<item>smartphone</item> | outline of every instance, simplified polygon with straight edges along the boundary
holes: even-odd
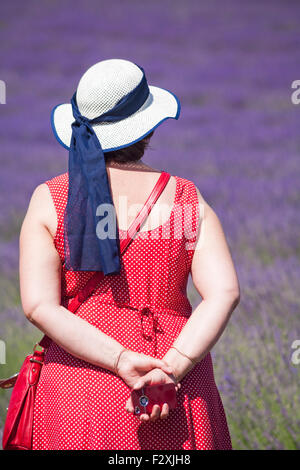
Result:
[[[167,384],[151,385],[146,385],[146,386],[136,390],[132,390],[131,393],[132,402],[134,407],[134,414],[137,415],[141,414],[146,413],[150,415],[152,411],[153,406],[156,404],[160,405],[160,411],[164,403],[168,403],[170,409],[174,409],[177,404],[175,384],[171,383]]]

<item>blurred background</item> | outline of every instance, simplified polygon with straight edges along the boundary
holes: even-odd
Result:
[[[55,141],[50,124],[50,111],[56,105],[70,100],[83,73],[96,62],[110,58],[123,58],[137,63],[145,69],[148,83],[168,89],[179,97],[182,107],[180,120],[168,120],[156,130],[143,160],[150,165],[193,181],[221,220],[238,274],[241,290],[241,302],[234,312],[224,333],[212,352],[216,379],[226,412],[234,449],[300,449],[299,365],[293,358],[293,342],[300,339],[299,313],[300,307],[300,221],[299,217],[300,145],[299,126],[300,106],[291,102],[292,82],[300,78],[299,2],[290,0],[215,1],[183,0],[127,0],[117,1],[87,0],[83,2],[64,0],[13,0],[1,3],[0,36],[0,79],[6,83],[6,104],[0,104],[0,186],[0,339],[6,343],[6,364],[0,365],[0,378],[18,371],[24,358],[42,334],[24,318],[20,304],[18,269],[18,235],[31,195],[37,185],[67,170],[68,153]],[[0,391],[0,429],[4,421],[9,398],[9,391]],[[189,298],[194,307],[201,299],[189,280]]]

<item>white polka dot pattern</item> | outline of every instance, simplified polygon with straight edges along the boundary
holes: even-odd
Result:
[[[36,394],[34,414],[33,450],[187,450],[191,449],[200,450],[231,449],[231,441],[222,401],[214,379],[213,365],[210,353],[189,372],[181,382],[181,388],[177,393],[178,404],[166,420],[159,420],[155,422],[141,423],[138,418],[126,412],[125,405],[131,391],[119,376],[106,369],[92,365],[73,356],[53,342],[47,352]],[[176,175],[176,192],[173,210],[168,221],[153,230],[138,233],[122,257],[120,274],[105,277],[89,299],[81,305],[76,314],[132,350],[162,358],[180,333],[193,311],[187,296],[186,289],[194,250],[186,248],[186,242],[196,240],[199,217],[199,205],[194,183]],[[62,301],[64,305],[82,288],[93,273],[66,271],[64,267],[63,216],[67,201],[68,185],[68,174],[62,174],[46,182],[50,190],[58,216],[58,225],[54,243],[62,262]],[[182,220],[175,213],[186,204],[192,204],[193,210],[185,224],[190,224],[190,230],[185,234],[182,228]],[[170,231],[170,238],[162,236],[167,227]],[[194,238],[188,238],[193,231]],[[124,232],[120,230],[120,238]]]

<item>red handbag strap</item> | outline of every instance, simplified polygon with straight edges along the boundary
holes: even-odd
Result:
[[[169,173],[163,171],[143,207],[127,231],[128,237],[121,240],[120,243],[120,251],[122,255],[130,244],[144,221],[150,213],[155,203],[165,187],[171,176]],[[95,273],[73,299],[68,303],[68,309],[74,314],[81,304],[84,303],[96,288],[100,281],[105,277],[102,271]],[[51,342],[51,339],[45,335],[38,344],[44,348],[48,348]]]

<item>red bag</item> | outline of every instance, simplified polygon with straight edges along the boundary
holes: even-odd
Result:
[[[33,354],[27,355],[19,373],[6,380],[0,380],[0,388],[9,388],[14,387],[10,400],[3,433],[2,445],[4,450],[32,450],[32,444],[33,418],[35,396],[39,378],[44,361],[45,351],[49,346],[51,341],[50,337],[44,336],[38,344],[42,347],[42,351],[38,351],[34,346]],[[170,178],[170,174],[166,172],[162,172],[156,184],[142,209],[128,230],[128,238],[120,240],[120,248],[121,254],[123,254],[149,213]],[[104,276],[103,272],[96,272],[90,279],[82,290],[69,303],[68,308],[71,312],[75,313],[79,306],[89,297],[100,281]]]
[[[44,360],[44,348],[43,351],[34,350],[34,352],[26,357],[15,382],[11,397],[5,424],[3,435],[3,450],[31,450],[34,402],[37,384],[39,379],[40,373]],[[8,388],[7,385],[4,384],[4,388]]]

